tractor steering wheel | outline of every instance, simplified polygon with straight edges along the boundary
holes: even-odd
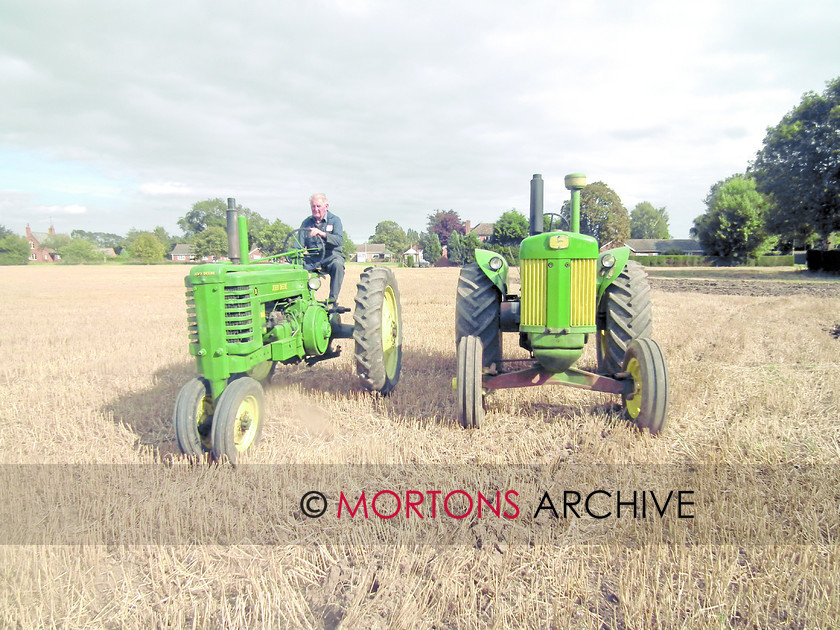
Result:
[[[316,246],[307,248],[305,244],[308,233],[308,228],[299,228],[289,233],[284,241],[282,249],[283,254],[280,255],[280,260],[293,264],[303,264],[305,257],[309,259],[308,261],[315,268],[320,267],[325,257],[326,251],[326,245],[324,240],[320,238],[316,238]]]
[[[565,222],[568,227],[569,223],[568,219],[562,215],[557,213],[543,213],[543,220],[545,224],[545,217],[550,217],[549,223],[549,227],[546,229],[544,224],[544,232],[549,232],[554,231],[555,219],[557,219],[558,230],[561,222]]]

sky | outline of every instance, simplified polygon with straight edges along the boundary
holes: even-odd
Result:
[[[568,197],[563,181],[567,173],[582,173],[613,188],[629,211],[643,200],[668,210],[672,237],[686,238],[712,184],[749,167],[766,134],[808,91],[823,92],[826,82],[840,75],[840,4],[834,0],[635,1],[489,0],[335,0],[220,2],[212,0],[0,0],[0,224],[16,232],[85,230],[120,234],[162,226],[173,235],[182,233],[176,224],[198,200],[230,197],[267,218],[297,225],[309,214],[308,195],[323,191],[354,243],[365,242],[380,221],[393,220],[406,229],[425,230],[432,211],[453,209],[473,224],[493,221],[512,208],[528,213],[530,178],[539,172],[545,180],[545,211],[557,211]]]

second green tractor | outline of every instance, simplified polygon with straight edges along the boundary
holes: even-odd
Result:
[[[521,295],[509,294],[508,264],[499,253],[481,249],[475,251],[476,262],[463,267],[459,278],[456,301],[457,388],[459,421],[466,428],[478,428],[484,419],[486,394],[497,389],[557,384],[620,395],[628,418],[639,427],[658,434],[666,423],[668,403],[668,377],[663,351],[653,339],[650,289],[643,266],[630,260],[630,248],[621,247],[601,252],[597,240],[580,232],[580,193],[587,183],[584,174],[566,175],[564,184],[571,192],[568,217],[543,213],[543,181],[540,174],[531,179],[530,221],[529,236],[522,241],[519,252]],[[518,333],[519,345],[529,352],[530,359],[505,360],[502,349],[502,333]],[[591,335],[596,341],[597,367],[594,372],[575,367]],[[544,230],[546,218],[553,225],[558,218],[568,220],[568,231]]]

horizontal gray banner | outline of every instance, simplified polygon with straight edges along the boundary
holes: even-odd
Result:
[[[51,544],[242,544],[269,545],[349,543],[368,544],[496,545],[573,544],[832,544],[840,540],[839,471],[787,466],[761,468],[613,466],[563,463],[555,467],[497,466],[446,467],[388,466],[243,465],[236,467],[184,460],[154,465],[0,465],[0,545]]]

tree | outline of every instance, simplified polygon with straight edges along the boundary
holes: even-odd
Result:
[[[490,239],[491,244],[510,247],[518,247],[522,240],[529,235],[529,221],[522,213],[513,208],[510,211],[504,212],[494,224],[493,233]]]
[[[354,257],[357,251],[357,247],[345,230],[343,233],[343,244],[342,248],[345,258],[350,259]]]
[[[50,234],[42,244],[42,247],[50,249],[56,252],[70,242],[70,237],[65,234]]]
[[[26,239],[15,234],[3,226],[0,226],[0,265],[21,265],[26,263],[30,255],[30,250],[29,245]]]
[[[475,249],[481,248],[481,243],[475,235],[471,233],[463,236],[456,231],[452,231],[448,240],[447,252],[449,261],[456,265],[462,266],[475,261]]]
[[[152,232],[164,248],[164,252],[170,252],[176,243],[176,239],[172,238],[165,229],[161,226],[156,226]]]
[[[580,201],[581,206],[580,227],[581,233],[591,235],[602,245],[613,242],[621,242],[630,237],[630,221],[629,214],[616,193],[602,182],[595,182],[584,187],[581,192]],[[560,214],[571,223],[570,218],[570,202],[566,201]]]
[[[442,247],[438,235],[430,232],[426,232],[420,235],[419,243],[423,251],[423,256],[425,260],[431,264],[435,263],[442,257]]]
[[[804,94],[799,105],[785,115],[776,126],[768,129],[763,144],[748,172],[755,179],[758,191],[771,196],[774,202],[768,213],[767,222],[769,231],[780,235],[786,240],[793,240],[803,243],[818,237],[825,242],[832,231],[840,230],[840,77],[829,82],[822,96],[811,92]]]
[[[155,235],[149,232],[139,232],[133,239],[130,246],[130,251],[133,257],[144,262],[154,262],[163,260],[165,253],[164,247]]]
[[[103,256],[96,244],[89,240],[84,238],[74,238],[56,250],[60,257],[63,263],[80,263],[101,261]]]
[[[447,246],[451,233],[455,232],[461,235],[465,235],[465,225],[460,219],[458,213],[453,210],[444,211],[436,210],[428,216],[428,232],[436,233],[442,246]]]
[[[193,252],[195,256],[199,260],[206,256],[215,258],[219,258],[227,255],[228,242],[226,230],[218,226],[213,226],[201,232],[195,239]]]
[[[265,256],[270,256],[282,253],[283,246],[288,236],[293,230],[293,228],[279,219],[275,219],[271,224],[267,223],[251,242],[251,245],[259,248]]]
[[[406,236],[408,243],[412,246],[420,243],[420,233],[411,228],[410,228],[406,230]]]
[[[670,239],[671,237],[669,230],[669,217],[665,207],[655,208],[652,203],[644,201],[637,204],[630,214],[630,237],[636,239]]]
[[[219,197],[198,202],[193,205],[191,210],[178,220],[178,226],[183,230],[185,237],[189,239],[196,236],[210,227],[219,227],[226,230],[227,220],[227,203]],[[248,220],[248,235],[251,242],[255,241],[258,235],[268,224],[267,220],[256,212],[237,203],[236,208],[240,215],[246,216]]]
[[[698,239],[704,251],[708,255],[743,261],[748,257],[758,256],[771,249],[778,239],[767,234],[765,227],[765,219],[770,204],[764,195],[757,191],[755,180],[742,174],[736,174],[713,185],[706,199],[707,212],[694,220],[691,234]]]
[[[410,247],[404,230],[394,221],[387,220],[378,223],[375,229],[375,233],[369,237],[369,243],[374,243],[385,244],[386,248],[398,257]]]
[[[100,232],[89,232],[82,230],[73,230],[70,234],[71,238],[82,238],[90,241],[98,247],[105,248],[113,248],[115,253],[119,253],[125,242],[125,238],[117,234]]]

